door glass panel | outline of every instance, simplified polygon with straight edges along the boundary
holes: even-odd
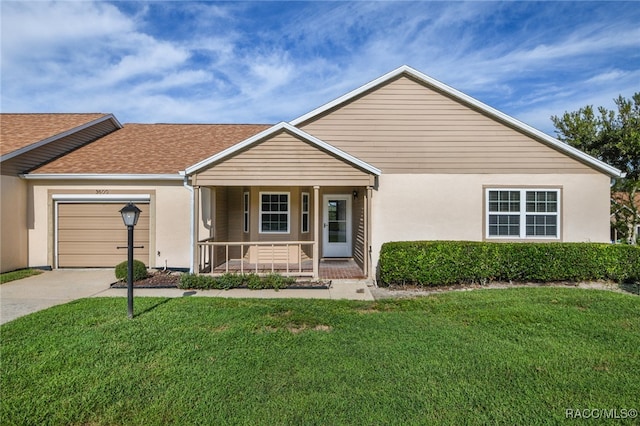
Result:
[[[328,241],[331,243],[345,243],[347,240],[347,224],[346,222],[347,204],[346,200],[328,200]]]
[[[329,224],[329,233],[328,237],[330,243],[346,243],[346,223],[333,222]]]

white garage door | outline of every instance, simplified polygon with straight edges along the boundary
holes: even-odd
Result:
[[[114,267],[119,263],[127,260],[127,249],[117,247],[127,247],[127,231],[119,211],[126,204],[122,202],[100,203],[77,203],[59,202],[57,206],[57,266],[61,268],[68,267]],[[144,246],[134,249],[134,257],[148,266],[149,262],[149,203],[135,203],[141,211],[140,217],[134,229],[134,246]]]

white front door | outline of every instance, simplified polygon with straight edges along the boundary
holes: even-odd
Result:
[[[324,195],[323,200],[323,257],[352,257],[352,251],[351,210],[351,195]]]

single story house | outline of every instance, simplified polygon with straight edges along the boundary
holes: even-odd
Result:
[[[35,166],[27,165],[7,172],[7,185],[15,188],[15,213],[5,210],[5,164],[3,147],[2,265],[5,269],[6,224],[15,235],[24,234],[26,254],[21,266],[82,267],[110,267],[125,259],[126,232],[118,210],[131,200],[143,211],[135,230],[138,259],[153,268],[187,268],[195,272],[258,271],[278,270],[293,275],[318,276],[324,259],[352,259],[364,276],[374,278],[381,245],[386,241],[425,240],[609,242],[610,182],[620,171],[408,66],[403,66],[291,121],[273,125],[163,124],[119,124],[112,115],[99,115],[114,127]],[[29,140],[44,146],[85,131],[92,118],[87,115],[85,123],[39,141],[35,131]],[[15,137],[2,118],[3,140]]]

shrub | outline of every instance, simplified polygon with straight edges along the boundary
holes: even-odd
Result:
[[[640,248],[635,246],[592,243],[506,243],[450,241],[421,241],[417,242],[395,242],[383,244],[380,256],[380,281],[382,285],[403,284],[435,286],[463,283],[483,283],[493,281],[527,281],[540,282],[598,280],[604,279],[622,282],[640,280]]]
[[[143,279],[145,279],[148,275],[147,269],[143,262],[134,259],[133,264],[133,280],[136,281]],[[115,275],[118,280],[127,280],[128,272],[128,261],[124,261],[117,265],[115,269]]]
[[[180,282],[178,286],[181,289],[200,289],[202,290],[215,288],[215,281],[213,277],[206,275],[186,274],[182,274],[180,278]]]
[[[244,282],[249,289],[259,289],[264,288],[262,283],[262,279],[259,275],[252,273],[251,274],[245,275],[244,278]]]
[[[215,277],[208,275],[182,274],[180,279],[179,288],[184,289],[198,289],[202,290],[209,289],[230,289],[245,286],[251,289],[277,289],[284,288],[295,282],[295,278],[289,277],[285,277],[279,274],[270,274],[264,277],[254,274],[243,274],[228,273]]]
[[[243,275],[239,274],[229,273],[225,274],[214,278],[214,288],[219,289],[228,289],[240,287],[243,283]]]
[[[273,273],[267,275],[262,279],[264,288],[275,289],[277,290],[281,288],[285,288],[294,282],[295,282],[295,279],[291,277],[285,277],[279,274]]]

